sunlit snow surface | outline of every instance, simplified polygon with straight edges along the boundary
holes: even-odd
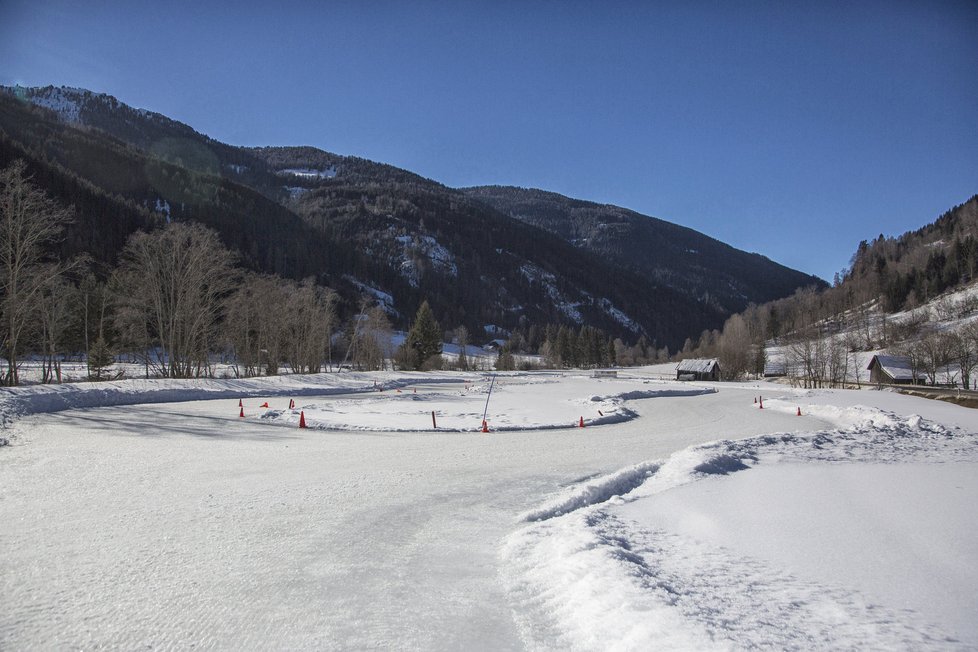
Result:
[[[488,397],[489,377],[483,374],[337,374],[223,381],[129,381],[0,391],[0,409],[11,445],[0,448],[0,649],[144,648],[295,649],[606,649],[853,648],[950,649],[978,647],[975,524],[978,419],[966,408],[883,392],[802,391],[769,385],[685,384],[658,380],[649,369],[622,372],[619,379],[594,379],[585,374],[502,374]],[[490,433],[480,432],[484,409]],[[302,412],[310,428],[296,428]]]

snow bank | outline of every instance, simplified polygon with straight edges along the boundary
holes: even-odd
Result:
[[[664,396],[690,396],[712,393],[714,389],[663,383],[650,390],[648,380],[600,380],[579,376],[566,377],[548,372],[499,374],[490,398],[491,377],[482,374],[459,372],[418,373],[404,372],[337,373],[333,374],[290,375],[244,379],[140,379],[7,388],[0,388],[0,422],[5,423],[28,414],[54,412],[67,409],[122,405],[268,397],[318,397],[322,400],[297,400],[295,409],[261,408],[246,405],[246,419],[294,427],[303,411],[309,429],[355,431],[412,432],[437,430],[462,432],[480,430],[484,412],[492,432],[571,428],[584,419],[587,426],[614,424],[635,419],[636,413],[623,404],[627,401]],[[426,392],[425,385],[458,384],[457,391]],[[603,396],[593,392],[611,388],[618,390]],[[431,423],[434,411],[437,427]]]
[[[562,494],[550,500],[540,507],[525,513],[519,518],[528,522],[548,520],[587,506],[607,501],[613,497],[629,493],[643,483],[661,467],[658,463],[646,462],[629,467],[569,489]]]
[[[691,487],[713,487],[758,466],[844,464],[856,474],[870,465],[893,464],[904,470],[920,465],[978,464],[978,438],[974,433],[912,415],[906,416],[866,406],[836,407],[817,404],[808,408],[841,425],[837,430],[760,436],[736,441],[724,440],[679,451],[663,462],[647,461],[569,488],[521,517],[529,524],[508,536],[501,550],[503,573],[525,643],[533,648],[604,649],[703,649],[739,647],[809,648],[813,647],[946,649],[961,644],[960,632],[948,624],[969,620],[977,604],[976,590],[963,590],[969,600],[949,605],[957,614],[945,619],[921,616],[921,599],[883,603],[865,594],[865,583],[853,585],[852,575],[843,564],[827,575],[792,574],[769,560],[757,559],[747,546],[731,553],[722,534],[705,543],[689,533],[714,532],[709,518],[694,515],[717,512],[708,498],[696,503],[699,511],[673,510],[674,522],[659,520],[654,508],[663,497]],[[871,541],[876,551],[886,546],[909,567],[916,561],[884,521]],[[756,509],[758,491],[743,494],[739,502],[725,501],[727,533],[745,529],[736,511]],[[977,533],[971,519],[951,519],[944,523],[960,540],[973,541]],[[978,492],[978,482],[972,481],[955,496],[958,510],[970,510]],[[822,528],[833,528],[848,514],[848,503],[836,502]],[[890,511],[912,520],[915,512],[902,503]],[[971,631],[965,646],[978,644],[978,631]],[[767,484],[759,491],[782,492],[781,485]],[[693,521],[684,530],[674,523],[685,518]],[[848,546],[864,545],[867,539],[848,539]],[[905,480],[912,483],[923,475],[908,473]],[[781,548],[795,545],[794,540],[780,540]],[[952,568],[971,561],[952,559]],[[844,545],[834,556],[847,555]],[[787,402],[772,407],[787,410]]]
[[[693,626],[673,605],[676,595],[675,588],[656,579],[656,570],[630,551],[629,542],[602,524],[606,520],[601,514],[576,511],[561,518],[544,521],[507,539],[502,552],[505,563],[503,571],[513,606],[513,614],[524,642],[531,649],[596,650],[703,650],[722,649],[711,638],[705,628]]]
[[[578,427],[582,419],[587,427],[620,423],[634,419],[638,415],[624,404],[628,401],[657,397],[694,396],[713,393],[714,389],[663,384],[655,389],[636,389],[636,381],[610,381],[619,391],[606,396],[592,394],[596,390],[609,388],[608,382],[584,377],[563,377],[545,373],[499,374],[490,397],[489,392],[490,382],[487,377],[471,374],[463,387],[454,392],[441,392],[436,396],[406,388],[353,399],[303,403],[292,410],[270,410],[260,417],[267,422],[294,425],[303,410],[308,428],[322,430],[408,432],[428,431],[469,432],[480,430],[484,412],[489,430],[495,432],[542,430]],[[432,412],[438,426],[432,425]]]
[[[974,644],[978,639],[978,624],[974,616],[978,607],[978,540],[973,523],[974,500],[978,492],[978,463],[951,462],[943,463],[853,464],[769,464],[720,482],[697,482],[679,490],[617,508],[616,514],[629,530],[664,530],[713,549],[724,548],[732,567],[738,559],[751,558],[762,564],[828,586],[837,587],[840,597],[846,593],[842,587],[857,587],[865,600],[895,610],[912,609],[956,638]]]
[[[13,419],[36,413],[45,413],[77,408],[231,398],[266,396],[300,396],[325,395],[374,391],[379,387],[383,389],[394,389],[414,383],[461,383],[464,379],[458,374],[416,374],[391,372],[378,374],[354,373],[332,374],[289,375],[243,379],[135,379],[8,388],[0,388],[0,422],[7,425]]]

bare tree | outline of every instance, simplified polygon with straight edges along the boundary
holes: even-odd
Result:
[[[209,374],[208,356],[211,346],[217,339],[215,330],[224,298],[230,290],[233,256],[221,243],[216,233],[199,224],[171,223],[162,229],[148,233],[139,232],[131,236],[124,249],[113,280],[120,311],[117,317],[123,332],[142,334],[146,363],[165,377],[191,377]]]
[[[370,298],[365,296],[361,299],[359,312],[353,319],[348,328],[349,334],[347,338],[347,349],[344,358],[344,363],[353,361],[354,365],[360,357],[358,350],[362,342],[362,332],[366,324],[367,316],[367,312],[372,302]]]
[[[469,337],[467,328],[464,326],[459,326],[455,332],[455,338],[459,347],[459,353],[457,361],[457,365],[458,369],[465,371],[469,369],[468,358],[467,359],[466,349],[468,345]]]
[[[392,330],[388,317],[382,308],[377,305],[366,312],[365,317],[359,329],[358,344],[352,361],[358,368],[368,370],[377,370],[385,368],[386,360],[392,356],[391,336]]]
[[[111,295],[105,283],[100,281],[91,273],[82,278],[76,293],[76,309],[78,313],[76,319],[82,323],[82,342],[86,355],[86,360],[90,361],[95,343],[101,341],[98,347],[98,353],[104,362],[107,346],[106,325]],[[89,376],[95,376],[101,379],[101,369],[96,370],[89,365]]]
[[[978,353],[973,345],[973,341],[962,333],[951,333],[952,359],[957,365],[960,375],[961,384],[964,389],[969,389],[971,382],[971,375],[978,361]]]
[[[962,379],[966,389],[971,379],[971,373],[978,364],[978,321],[972,320],[967,323],[959,332],[961,350],[959,352],[959,363],[962,367]],[[964,359],[965,355],[964,351],[970,352],[967,362],[971,363],[970,367],[966,365]]]
[[[736,379],[747,373],[751,366],[752,350],[752,341],[747,322],[738,313],[729,318],[726,322],[718,343],[719,357],[723,374],[726,379]]]
[[[847,363],[847,369],[851,369],[853,379],[858,388],[860,385],[860,370],[858,366],[859,336],[856,332],[850,330],[843,334],[844,345],[846,350],[846,354],[849,359]]]
[[[26,164],[18,159],[0,172],[0,324],[3,351],[7,359],[7,369],[2,381],[7,385],[19,384],[18,361],[26,329],[43,290],[64,273],[66,266],[59,262],[45,262],[45,250],[60,237],[66,224],[70,221],[71,211],[48,197],[25,176]]]
[[[835,387],[844,386],[848,372],[848,366],[849,358],[844,337],[840,335],[829,336],[827,343],[826,352],[828,375],[828,379],[831,387]]]
[[[42,383],[62,382],[61,362],[60,357],[66,332],[71,323],[75,289],[61,275],[51,278],[41,291],[36,309],[40,349],[43,356],[42,371]]]
[[[953,339],[946,333],[940,331],[932,330],[923,337],[919,342],[921,357],[922,368],[929,382],[933,385],[937,384],[943,372],[945,382],[952,382],[947,369],[953,354]]]
[[[704,330],[701,334],[698,345],[693,355],[704,358],[712,358],[719,357],[719,347],[718,343],[720,338],[720,332],[717,330]]]
[[[224,327],[224,336],[230,342],[235,361],[244,366],[244,375],[248,377],[264,374],[273,375],[277,373],[282,359],[282,346],[289,300],[287,284],[277,277],[262,275],[249,275],[244,278],[237,288],[228,298],[225,305],[226,315]]]
[[[785,347],[788,368],[795,373],[800,371],[803,384],[806,388],[815,388],[820,387],[826,374],[827,361],[825,341],[820,332],[816,328],[812,327],[795,333]]]
[[[335,294],[330,290],[307,281],[300,285],[290,284],[286,306],[284,335],[285,339],[284,347],[290,366],[294,372],[318,373],[329,348],[335,316],[334,306]]]

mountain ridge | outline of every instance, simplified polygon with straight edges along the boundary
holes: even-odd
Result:
[[[481,200],[514,218],[547,230],[576,245],[604,256],[618,256],[623,264],[651,281],[663,283],[681,291],[706,290],[724,311],[739,312],[750,303],[759,303],[772,294],[784,296],[805,285],[826,286],[820,278],[790,269],[760,254],[742,251],[693,229],[618,206],[567,197],[550,191],[509,186],[477,186],[462,189],[466,194]],[[730,269],[738,269],[738,275],[731,274]]]
[[[391,314],[403,323],[423,298],[428,298],[446,326],[518,328],[523,322],[595,325],[633,339],[644,334],[661,345],[676,346],[689,334],[720,325],[729,310],[705,291],[691,291],[695,278],[684,284],[661,273],[658,279],[567,240],[548,230],[520,220],[460,190],[397,167],[309,147],[240,147],[221,143],[161,114],[128,106],[110,96],[81,89],[5,88],[0,121],[5,137],[5,159],[24,155],[37,167],[46,166],[47,189],[66,185],[59,175],[77,177],[129,207],[123,232],[173,219],[193,219],[214,227],[253,269],[296,277],[307,275],[346,290],[349,298],[366,288],[392,297]]]

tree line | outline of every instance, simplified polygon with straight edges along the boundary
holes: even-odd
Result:
[[[772,375],[791,375],[805,387],[838,386],[858,383],[857,353],[885,349],[907,357],[916,373],[932,384],[940,381],[969,383],[974,367],[971,359],[978,354],[978,340],[969,325],[953,330],[938,327],[938,323],[956,320],[978,313],[978,299],[967,299],[955,303],[940,295],[974,280],[978,262],[978,243],[972,234],[978,230],[978,195],[942,215],[935,223],[896,238],[883,237],[860,243],[847,268],[835,276],[833,286],[820,292],[813,288],[799,289],[790,297],[749,308],[727,319],[722,329],[704,331],[697,340],[688,338],[677,357],[719,357],[723,376],[729,379],[763,374],[766,366]],[[777,361],[765,360],[767,346],[779,347],[781,355]],[[897,311],[909,312],[909,316],[896,319],[889,316]],[[934,306],[927,310],[922,307],[926,302]]]
[[[143,366],[145,376],[183,378],[213,376],[220,361],[234,374],[245,376],[274,374],[284,369],[296,373],[315,373],[335,363],[365,370],[382,369],[388,363],[407,369],[440,368],[442,332],[427,301],[422,302],[404,345],[395,351],[391,346],[393,328],[386,312],[366,299],[347,324],[339,323],[336,292],[309,279],[298,281],[237,268],[238,256],[224,245],[216,232],[196,222],[171,222],[149,231],[137,231],[128,238],[114,267],[108,268],[82,255],[63,261],[57,247],[74,213],[44,193],[29,178],[25,162],[16,161],[0,171],[0,324],[5,365],[3,384],[20,385],[20,367],[25,356],[41,357],[42,382],[61,382],[63,360],[73,354],[88,361],[90,378],[105,379],[118,354]],[[608,361],[607,341],[602,332],[586,327],[577,332],[565,327],[549,327],[542,345],[556,365],[588,365]],[[462,368],[468,331],[463,326],[455,331],[463,343]],[[512,347],[505,348],[500,366],[514,366],[506,361]]]
[[[111,365],[118,355],[141,366],[145,376],[180,378],[213,376],[220,367],[237,376],[271,375],[283,370],[312,373],[337,365],[366,370],[383,369],[387,364],[403,369],[470,368],[464,349],[472,338],[464,325],[442,332],[427,301],[422,301],[403,346],[393,348],[391,315],[371,300],[362,301],[356,314],[341,318],[337,293],[311,278],[299,281],[243,269],[241,256],[225,246],[217,232],[199,223],[174,219],[130,234],[111,264],[85,255],[66,257],[60,242],[77,214],[46,194],[31,180],[26,163],[16,160],[0,172],[0,203],[3,211],[0,238],[0,312],[2,331],[1,349],[6,361],[3,384],[20,384],[20,366],[26,355],[41,360],[42,382],[62,381],[62,361],[73,356],[87,361],[91,379],[111,378]],[[556,368],[646,364],[668,360],[670,352],[641,336],[633,346],[591,325],[533,324],[524,316],[499,351],[494,367],[504,369],[543,365]],[[459,341],[461,354],[448,362],[441,354],[441,341]],[[520,354],[541,356],[532,366]]]
[[[6,361],[3,384],[19,385],[21,363],[26,355],[41,356],[42,382],[61,382],[61,361],[74,353],[88,361],[90,378],[101,380],[119,352],[145,367],[145,375],[174,378],[212,376],[218,361],[228,362],[232,373],[246,376],[277,373],[283,365],[293,372],[317,372],[332,359],[334,346],[350,349],[350,344],[335,340],[336,321],[335,292],[308,280],[300,282],[272,275],[254,273],[236,267],[237,256],[228,249],[213,230],[195,222],[174,222],[150,231],[137,231],[125,242],[115,267],[108,270],[82,255],[63,261],[57,251],[60,237],[73,218],[72,211],[50,198],[30,181],[24,161],[16,161],[0,171],[0,346]]]

